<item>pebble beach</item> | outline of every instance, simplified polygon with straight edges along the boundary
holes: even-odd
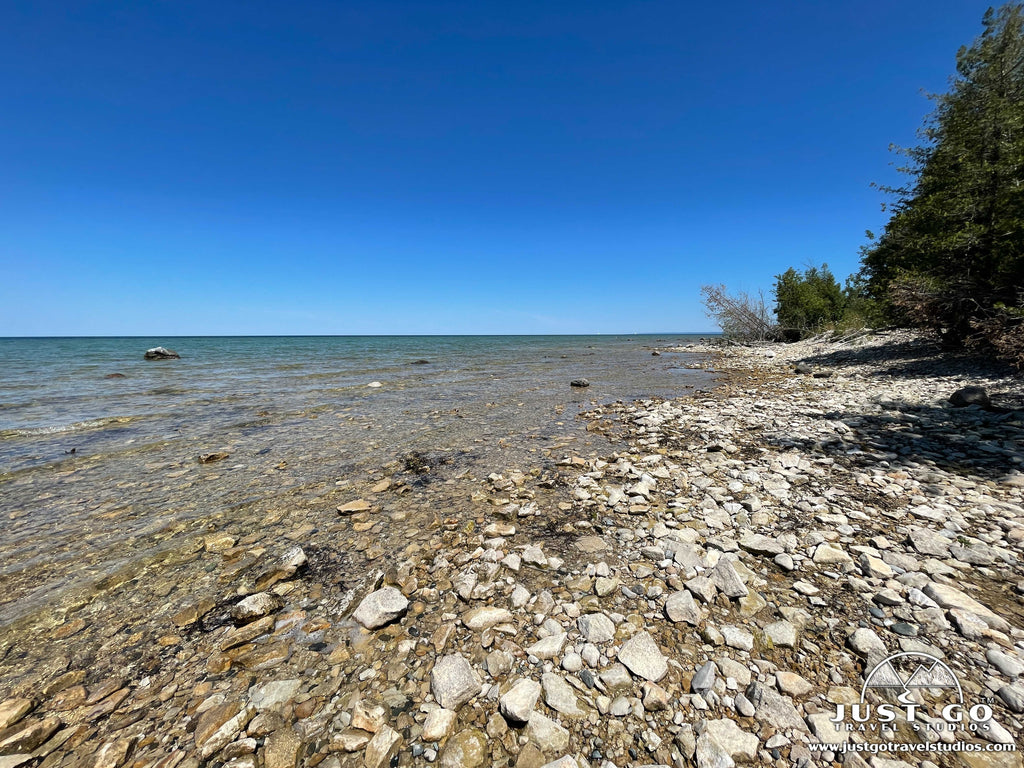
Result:
[[[55,605],[16,615],[0,631],[0,765],[99,768],[486,766],[529,768],[797,766],[1019,766],[1024,722],[1024,395],[1020,376],[992,363],[945,355],[926,337],[890,331],[751,348],[694,343],[654,350],[716,380],[680,397],[588,402],[566,415],[586,439],[559,428],[533,453],[493,446],[485,461],[460,460],[458,451],[416,451],[219,508],[214,515],[170,519],[157,532],[161,543],[101,579],[66,590]],[[894,653],[938,660],[956,681],[965,709],[985,705],[954,729],[931,704],[950,693],[941,679],[909,691],[917,718],[898,708],[888,728],[836,727],[837,708],[888,702],[886,690],[864,687],[869,673]],[[990,403],[956,407],[949,397],[965,387],[983,387]],[[210,454],[201,471],[214,475],[229,459]],[[286,471],[268,457],[257,476]]]

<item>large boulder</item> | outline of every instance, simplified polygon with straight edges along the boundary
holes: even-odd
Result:
[[[991,408],[991,401],[985,389],[979,386],[967,386],[956,391],[950,396],[949,401],[954,407],[966,407],[972,405],[977,405],[983,408]]]
[[[176,352],[160,346],[146,350],[144,357],[147,360],[157,360],[180,359],[180,355]]]

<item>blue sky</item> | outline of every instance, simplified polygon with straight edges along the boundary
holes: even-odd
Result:
[[[869,184],[895,180],[888,143],[910,144],[930,105],[921,92],[945,90],[957,48],[978,36],[986,3],[909,0],[898,2],[420,2],[46,2],[0,4],[0,335],[668,332],[712,329],[699,304],[699,287],[708,282],[756,292],[787,267],[827,262],[840,277],[854,271],[865,229],[881,229],[883,196]]]

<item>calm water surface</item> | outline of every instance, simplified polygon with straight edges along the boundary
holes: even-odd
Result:
[[[672,397],[709,384],[708,374],[685,367],[692,362],[685,353],[651,354],[652,349],[684,345],[698,336],[248,337],[0,339],[0,624],[38,607],[65,587],[102,576],[156,547],[156,535],[177,521],[229,514],[234,507],[304,488],[322,488],[412,453],[458,455],[468,471],[481,474],[536,462],[544,452],[608,448],[606,438],[588,433],[576,414],[591,404],[653,396]],[[144,361],[143,351],[159,344],[179,351],[180,361]],[[199,464],[198,456],[215,451],[230,454],[216,464]],[[570,389],[569,380],[584,377],[592,383],[588,389]]]

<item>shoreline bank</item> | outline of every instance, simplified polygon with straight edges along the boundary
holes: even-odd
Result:
[[[889,334],[836,346],[817,343],[759,348],[693,347],[719,375],[717,389],[685,399],[602,406],[584,415],[588,430],[626,441],[625,450],[575,456],[569,444],[548,446],[550,460],[474,476],[449,455],[396,464],[330,489],[305,490],[231,511],[206,530],[181,529],[182,543],[160,564],[189,577],[170,585],[144,568],[67,608],[30,647],[6,637],[0,649],[0,754],[47,766],[270,766],[499,765],[728,765],[733,760],[782,765],[870,764],[857,755],[810,751],[831,735],[836,703],[853,703],[873,663],[896,651],[936,655],[957,674],[967,697],[991,699],[994,721],[980,744],[1020,740],[1024,707],[1020,552],[1024,538],[1024,462],[1019,378],[940,356],[916,336]],[[953,408],[944,402],[954,390],[981,383],[1005,412]],[[1020,765],[1018,755],[930,754],[935,764]],[[830,377],[791,373],[798,359]],[[88,634],[89,657],[71,652]]]

